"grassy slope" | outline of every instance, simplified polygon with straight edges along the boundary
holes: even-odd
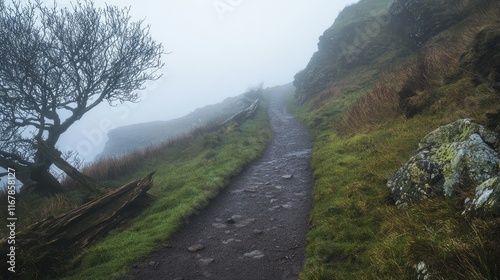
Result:
[[[109,137],[104,150],[98,157],[105,157],[111,155],[120,155],[134,149],[141,148],[169,139],[174,138],[190,131],[197,127],[200,127],[209,123],[217,121],[219,119],[225,119],[243,109],[243,102],[237,102],[243,99],[244,93],[239,96],[227,98],[220,103],[209,105],[199,108],[185,116],[175,119],[167,121],[159,121],[130,125],[111,130],[108,136]]]
[[[471,117],[484,122],[484,112],[500,109],[499,96],[487,89],[485,85],[475,85],[473,79],[457,68],[458,62],[444,54],[463,51],[450,46],[455,45],[467,48],[470,41],[467,33],[482,28],[483,20],[492,22],[495,16],[488,18],[489,14],[482,14],[477,17],[453,26],[430,40],[425,58],[431,60],[426,67],[434,80],[428,81],[410,101],[421,110],[413,118],[406,118],[398,106],[397,99],[376,99],[383,94],[401,86],[400,81],[406,81],[410,85],[418,84],[413,79],[418,73],[410,72],[412,65],[405,64],[415,58],[415,53],[395,60],[386,78],[375,75],[366,75],[378,65],[362,66],[352,70],[344,79],[333,81],[333,86],[313,97],[306,106],[298,108],[290,102],[293,111],[315,134],[312,165],[314,169],[314,205],[311,219],[305,267],[299,279],[414,279],[416,265],[421,261],[425,261],[436,279],[494,279],[500,275],[500,240],[497,234],[500,230],[500,219],[468,220],[460,215],[464,196],[451,201],[436,199],[408,209],[396,209],[388,200],[387,179],[413,154],[422,138],[439,125],[464,117]],[[375,96],[367,102],[358,102],[362,96]],[[350,117],[359,119],[353,125],[349,125]],[[352,81],[358,81],[363,85],[357,87]],[[343,127],[342,134],[334,128]],[[380,64],[380,72],[387,68]]]
[[[186,139],[186,143],[179,143],[159,152],[157,156],[142,163],[140,169],[128,177],[108,184],[119,185],[131,178],[140,178],[152,170],[157,170],[154,180],[154,185],[150,192],[154,197],[152,204],[132,222],[130,227],[113,231],[103,240],[85,251],[75,262],[75,266],[67,279],[108,279],[122,275],[127,272],[131,264],[152,252],[160,244],[165,241],[182,226],[189,221],[189,217],[205,206],[227,183],[231,176],[238,174],[245,165],[259,157],[267,145],[272,133],[268,124],[267,113],[268,102],[263,102],[256,116],[239,127],[234,126],[205,134],[200,134],[191,139]]]

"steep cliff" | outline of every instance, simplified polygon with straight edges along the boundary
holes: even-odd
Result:
[[[378,74],[418,54],[434,36],[462,22],[470,13],[484,8],[483,3],[495,1],[472,1],[466,0],[452,1],[412,0],[373,0],[361,0],[359,3],[346,7],[333,24],[319,39],[318,50],[312,57],[307,67],[295,76],[294,84],[297,89],[296,95],[298,100],[302,104],[320,94],[335,82],[343,79],[355,72],[376,66]],[[379,75],[373,73],[360,79],[357,83],[368,87]]]

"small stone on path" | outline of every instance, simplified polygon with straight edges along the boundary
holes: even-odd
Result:
[[[223,244],[226,245],[232,242],[242,242],[241,240],[237,239],[229,238],[231,239],[225,240],[227,241],[222,241]]]
[[[267,192],[265,195],[266,198],[274,198],[277,196],[272,192]]]
[[[249,225],[251,223],[255,221],[255,218],[250,218],[248,219],[247,219],[240,221],[234,225],[238,228],[245,227]]]
[[[235,215],[237,214],[233,215],[232,214],[231,218],[236,221],[239,220],[241,220],[242,216],[240,215]]]
[[[254,251],[247,253],[244,254],[245,257],[247,257],[255,259],[259,259],[263,257],[264,257],[264,255],[261,251],[255,250]]]
[[[201,250],[205,248],[205,246],[201,244],[195,244],[197,245],[193,245],[187,248],[188,251],[191,252],[196,252]]]
[[[282,178],[285,179],[289,179],[293,178],[293,175],[289,174],[290,175],[283,175]]]
[[[287,203],[282,205],[283,208],[287,209],[291,209],[292,208],[292,204],[289,202]]]
[[[210,263],[214,261],[214,258],[203,258],[198,260],[200,264],[204,265],[205,266],[209,265]]]
[[[272,208],[269,208],[269,211],[273,211],[280,208],[282,206],[278,205],[275,205],[277,206],[273,206]]]
[[[222,223],[213,223],[212,226],[218,229],[222,229],[227,228],[227,225],[226,225]]]
[[[256,235],[262,235],[265,233],[261,230],[256,229],[252,232]]]

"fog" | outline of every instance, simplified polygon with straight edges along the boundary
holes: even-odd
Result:
[[[130,6],[130,11],[134,21],[144,19],[145,24],[150,24],[152,37],[163,44],[169,54],[164,56],[165,66],[162,70],[162,78],[147,84],[147,88],[141,94],[141,103],[128,103],[112,108],[105,102],[91,111],[65,133],[58,144],[62,151],[76,151],[88,162],[97,154],[101,152],[107,139],[106,134],[110,129],[125,125],[158,120],[167,120],[183,116],[202,106],[217,103],[228,97],[244,93],[250,86],[262,83],[267,87],[285,84],[293,81],[293,76],[305,67],[316,50],[319,36],[332,25],[337,15],[344,7],[358,1],[352,0],[333,1],[329,0],[194,0],[189,1],[173,0],[141,0],[110,0],[105,3],[120,6]],[[58,0],[59,5],[70,5],[70,0]],[[105,2],[97,1],[100,6]]]

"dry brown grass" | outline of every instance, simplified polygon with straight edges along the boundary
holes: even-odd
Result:
[[[43,196],[31,194],[26,194],[22,195],[16,194],[16,217],[18,220],[16,227],[17,232],[23,231],[27,227],[35,223],[50,217],[55,217],[67,212],[68,211],[75,208],[81,202],[68,194],[58,194],[50,196]],[[6,221],[8,217],[7,204],[4,202],[0,208],[0,219]],[[8,233],[6,228],[0,228],[0,238],[6,237]],[[3,189],[0,193],[0,201],[7,201],[7,196]]]
[[[349,83],[342,81],[337,81],[332,83],[316,95],[310,100],[308,104],[309,104],[310,108],[320,108],[327,107],[332,101],[337,99],[341,97],[342,95],[357,91],[360,89],[352,85],[348,85]]]
[[[341,122],[334,127],[341,133],[350,134],[369,131],[378,124],[389,121],[402,116],[411,117],[425,110],[435,103],[449,103],[446,96],[437,95],[435,89],[447,84],[452,77],[465,69],[460,69],[462,56],[469,50],[475,38],[475,34],[485,26],[497,20],[500,15],[500,4],[492,2],[489,8],[481,8],[476,10],[462,23],[436,36],[421,49],[415,59],[394,70],[385,72],[369,93],[359,99],[347,112],[343,114]],[[461,1],[454,7],[457,13],[463,12],[464,7],[470,7],[470,1]]]
[[[87,165],[82,168],[81,172],[97,181],[109,181],[118,179],[132,173],[138,169],[139,165],[144,163],[145,160],[159,158],[169,149],[177,149],[182,150],[191,146],[196,138],[198,136],[217,129],[221,126],[217,120],[204,126],[196,128],[189,132],[172,139],[169,139],[161,143],[151,145],[143,149],[131,151],[130,153],[120,156],[110,156],[99,160]],[[69,190],[78,189],[78,186],[76,182],[70,178],[65,178],[62,183],[65,188]]]
[[[401,86],[398,82],[394,75],[385,74],[367,95],[358,100],[348,112],[342,116],[342,122],[336,127],[338,131],[345,133],[351,133],[365,131],[375,124],[380,122],[386,119],[390,119],[401,115],[401,111],[399,108],[399,100],[398,93]],[[405,74],[407,71],[402,70],[396,73]]]

